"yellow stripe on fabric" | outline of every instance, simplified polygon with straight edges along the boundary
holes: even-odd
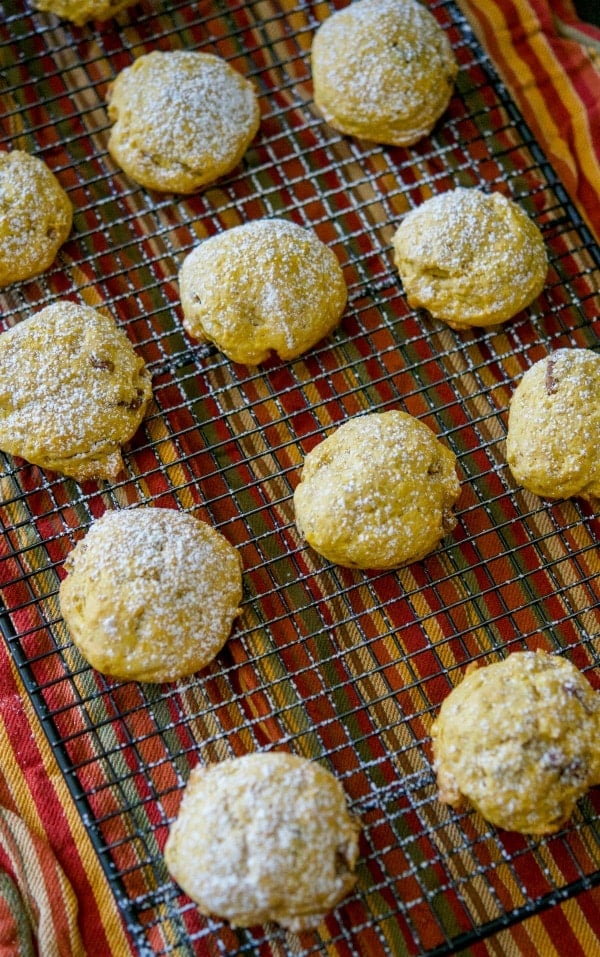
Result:
[[[35,738],[49,787],[53,788],[62,809],[82,866],[90,885],[93,889],[106,938],[114,943],[114,953],[122,957],[133,952],[124,931],[117,907],[105,876],[67,787],[64,782],[49,744],[26,693],[15,665],[11,660],[10,665],[13,675],[13,679],[20,691],[21,703]],[[20,767],[19,758],[13,749],[11,738],[0,714],[0,751],[3,756],[3,772],[16,810],[34,833],[43,834],[45,830],[25,776]],[[86,901],[80,901],[80,907],[85,908]]]

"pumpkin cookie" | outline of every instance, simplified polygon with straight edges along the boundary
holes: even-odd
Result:
[[[151,395],[151,381],[142,359],[137,356],[126,335],[112,319],[92,308],[67,301],[59,301],[47,307],[0,335],[0,449],[47,469],[58,471],[77,480],[115,478],[123,467],[121,448],[135,433],[141,422]]]
[[[103,21],[113,17],[119,12],[133,5],[137,0],[32,0],[34,7],[41,11],[53,13],[60,17],[68,20],[79,26],[91,20]]]
[[[489,326],[505,322],[531,303],[541,293],[548,270],[547,254],[540,230],[517,203],[498,193],[487,194],[476,188],[458,188],[428,199],[404,217],[393,238],[394,258],[409,304],[414,308],[423,308],[455,329]]]
[[[141,56],[117,76],[109,93],[108,115],[113,124],[107,148],[115,161],[134,181],[148,188],[186,194],[193,193],[234,169],[241,160],[258,129],[260,117],[257,97],[250,82],[220,57],[195,51],[152,51]]]
[[[315,103],[329,124],[343,133],[381,143],[400,146],[413,144],[429,133],[449,104],[458,67],[447,36],[431,13],[415,0],[359,0],[334,13],[321,24],[314,37],[312,47],[312,72]]]
[[[51,266],[60,248],[68,237],[71,230],[73,213],[69,198],[56,177],[43,161],[20,150],[13,150],[9,152],[0,152],[0,287],[40,274]]]
[[[164,853],[169,872],[204,914],[225,918],[235,926],[247,927],[273,921],[294,931],[315,927],[355,884],[354,868],[358,854],[358,821],[349,814],[342,786],[330,772],[314,762],[282,752],[260,752],[193,769],[186,787],[178,816],[172,826]]]
[[[457,807],[466,799],[486,820],[499,827],[528,834],[547,834],[558,830],[569,819],[577,802],[591,786],[600,783],[600,698],[577,668],[566,660],[543,652],[516,652],[499,662],[469,671],[463,680],[444,701],[431,730],[440,801]]]
[[[347,301],[347,289],[341,268],[335,255],[314,233],[284,219],[263,219],[232,228],[204,241],[186,257],[182,265],[179,278],[184,327],[192,336],[214,342],[231,360],[251,365],[263,362],[273,353],[286,360],[302,354],[327,335],[338,325]]]
[[[300,483],[295,490],[294,501],[298,529],[315,551],[331,561],[343,566],[365,568],[395,568],[419,560],[433,550],[456,523],[452,509],[460,493],[454,454],[440,442],[430,428],[412,416],[399,410],[358,416],[349,420],[309,452],[305,459]]]
[[[105,513],[80,540],[65,562],[67,577],[60,583],[60,608],[73,640],[87,661],[100,672],[123,679],[145,682],[164,682],[190,675],[210,663],[228,638],[242,598],[242,571],[238,553],[219,532],[191,515],[166,508],[138,508]]]
[[[508,465],[516,481],[535,494],[552,499],[580,496],[591,501],[600,499],[600,355],[588,349],[563,348],[538,361],[526,371],[514,392],[510,403],[506,449]]]

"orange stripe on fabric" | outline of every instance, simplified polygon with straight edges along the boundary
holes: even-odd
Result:
[[[546,113],[554,129],[559,129],[558,138],[562,142],[565,126],[572,128],[576,144],[579,163],[588,168],[590,172],[599,170],[595,152],[598,148],[592,137],[587,111],[581,109],[582,105],[592,107],[597,103],[597,84],[600,77],[595,74],[592,86],[596,86],[596,91],[588,86],[586,64],[580,45],[553,35],[553,25],[546,15],[539,18],[540,29],[525,42],[519,45],[519,53],[530,69],[528,84],[524,85],[524,91],[529,97],[536,96],[538,87],[546,108]],[[522,6],[522,2],[515,4],[516,17],[520,15]],[[541,14],[548,13],[545,8]],[[581,122],[572,122],[576,118]]]
[[[0,746],[3,756],[2,774],[0,778],[0,802],[20,815],[33,832],[47,837],[76,893],[80,904],[80,923],[83,936],[100,953],[133,954],[110,888],[48,743],[14,666],[4,646],[0,644],[0,672],[3,678],[0,693]]]

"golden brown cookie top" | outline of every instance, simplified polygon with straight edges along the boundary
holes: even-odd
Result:
[[[539,227],[516,202],[499,193],[484,193],[481,189],[461,187],[432,197],[407,214],[399,225],[393,238],[394,258],[410,306],[426,308],[432,315],[459,329],[475,326],[486,326],[504,322],[531,303],[542,291],[548,268],[547,254]]]
[[[79,26],[91,20],[106,20],[114,16],[119,12],[133,5],[137,0],[32,0],[33,6],[41,11],[53,13],[60,17],[68,20]]]
[[[221,533],[191,515],[166,508],[138,508],[108,512],[92,525],[85,537],[79,541],[64,563],[67,574],[60,587],[60,608],[75,644],[89,663],[100,672],[126,680],[164,682],[190,675],[209,664],[228,638],[242,598],[242,574],[239,554]]]
[[[0,152],[0,287],[37,275],[50,267],[55,259],[59,249],[66,240],[71,230],[73,213],[69,198],[54,174],[43,161],[23,151],[13,150],[9,152]]]
[[[125,333],[112,318],[90,307],[58,300],[0,335],[0,449],[45,468],[58,471],[77,480],[115,478],[123,467],[121,447],[136,433],[151,397],[151,381],[142,359],[137,356]]]
[[[458,67],[447,36],[432,14],[416,0],[359,0],[328,16],[314,35],[311,58],[315,103],[329,124],[344,133],[391,145],[410,145],[429,133],[449,103]]]
[[[600,499],[600,355],[591,350],[582,348],[565,348],[557,350],[537,362],[525,372],[514,392],[510,404],[506,448],[507,462],[516,481],[535,494],[553,499],[577,496],[593,501]]]
[[[342,270],[334,253],[311,231],[283,218],[257,220],[229,229],[202,242],[184,259],[179,276],[184,326],[192,336],[214,342],[231,360],[252,365],[264,362],[273,352],[283,359],[290,359],[303,353],[331,332],[339,324],[347,299],[347,290]]]
[[[108,116],[114,124],[107,147],[116,163],[136,182],[156,190],[192,193],[229,172],[239,163],[259,128],[260,115],[256,93],[251,83],[223,59],[211,54],[184,50],[156,51],[141,56],[117,76],[110,90]]]
[[[204,767],[197,765],[190,775],[177,819],[172,826],[165,850],[167,868],[186,893],[195,901],[203,914],[223,917],[236,926],[248,926],[273,921],[293,930],[315,927],[355,884],[354,868],[358,854],[358,821],[349,813],[342,787],[333,775],[317,763],[282,752],[258,752]]]
[[[532,834],[553,833],[570,818],[577,801],[591,786],[600,782],[600,696],[577,668],[565,659],[542,652],[516,652],[499,662],[469,671],[442,704],[439,715],[431,730],[440,800],[456,807],[465,799],[490,822],[501,828]]]
[[[454,453],[441,443],[429,427],[409,414],[395,410],[358,416],[347,421],[311,450],[305,458],[299,484],[294,493],[296,524],[310,546],[330,561],[349,567],[372,568],[394,568],[419,560],[431,551],[456,524],[453,509],[460,490]]]

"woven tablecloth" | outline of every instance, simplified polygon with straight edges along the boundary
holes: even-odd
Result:
[[[7,646],[0,643],[0,735],[2,762],[0,773],[0,957],[40,953],[43,957],[89,955],[137,956],[106,875],[54,753]],[[568,0],[460,0],[460,5],[492,59],[524,117],[593,234],[600,239],[600,30],[579,22]],[[600,956],[600,892],[593,889],[502,931],[463,952],[471,957],[566,957]],[[176,486],[178,506],[202,509],[202,502],[165,436],[163,443],[158,417],[152,423],[154,447],[136,449],[143,473],[142,494],[164,504]],[[34,635],[38,623],[28,588],[45,570],[36,565],[37,552],[33,539],[25,572],[13,556],[15,532],[3,544],[5,592],[12,608],[22,609],[12,617],[25,639]],[[281,730],[260,722],[261,688],[255,687],[252,669],[240,668],[240,700],[231,705],[223,700],[219,720],[227,722],[227,708],[246,710],[246,718],[255,718],[260,742],[281,739]],[[135,867],[135,839],[111,830],[112,803],[120,799],[90,766],[88,788],[102,799],[107,832],[115,844],[128,838]],[[150,745],[143,756],[149,768],[159,764],[166,811],[174,812],[178,804],[180,779],[176,769],[165,769]],[[143,712],[137,713],[136,690],[130,687],[111,701],[125,712],[129,709],[140,741],[151,740]],[[220,427],[215,403],[214,442],[222,442],[227,469],[233,460],[240,485],[248,478],[239,450],[229,447],[227,435]],[[286,406],[285,370],[276,370],[283,419],[271,433],[276,444],[285,428],[285,416],[310,416],[310,409]],[[264,661],[276,698],[281,664],[266,650]],[[378,667],[388,681],[388,648],[384,640],[377,649]],[[220,475],[209,477],[213,498],[226,501],[226,488],[220,489]],[[260,506],[258,489],[248,481],[248,514]],[[50,545],[59,532],[49,518],[41,531]],[[353,950],[339,941],[328,948],[329,955],[351,955]],[[162,207],[161,229],[166,233],[179,227]],[[285,618],[286,610],[272,594],[272,619]],[[198,937],[197,954],[213,954],[209,939]],[[319,703],[318,719],[327,727],[327,703]],[[52,503],[66,512],[78,508],[67,500]],[[95,294],[88,276],[81,272],[89,300]],[[309,670],[305,676],[307,701],[314,693]],[[155,890],[142,882],[135,888],[141,897]],[[187,438],[184,408],[180,410],[182,442]],[[62,494],[55,488],[39,489],[39,497]],[[91,494],[86,503],[92,512],[102,504]],[[21,549],[26,534],[15,511]],[[214,701],[220,702],[222,692],[215,674]],[[375,937],[369,954],[385,953]],[[380,692],[376,673],[371,690],[375,699]],[[253,743],[240,734],[240,751]],[[106,254],[118,255],[118,237]],[[256,520],[257,542],[266,533]],[[79,694],[91,693],[83,677]],[[318,388],[336,388],[324,377]],[[117,502],[125,505],[128,491],[124,488]],[[16,146],[20,134],[16,127],[10,133]],[[357,411],[349,399],[345,413]],[[204,728],[209,742],[215,728]],[[568,871],[568,859],[556,864]],[[39,650],[29,643],[32,659]],[[143,268],[137,263],[127,263],[132,270]],[[174,304],[178,295],[174,287],[170,294]],[[382,362],[394,363],[390,352]],[[249,705],[241,700],[247,690]],[[362,595],[357,588],[357,609]],[[153,464],[158,454],[160,469]]]

